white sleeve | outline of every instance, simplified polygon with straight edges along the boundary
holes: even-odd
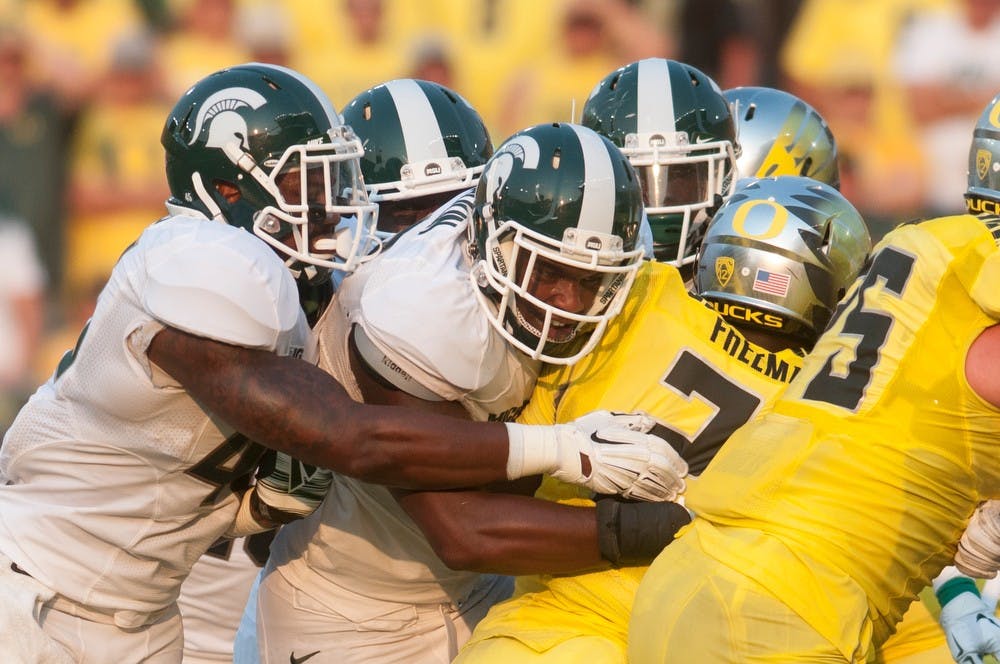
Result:
[[[165,324],[193,334],[240,346],[275,350],[286,335],[298,324],[301,314],[296,285],[289,271],[274,251],[259,239],[247,232],[215,222],[200,220],[173,219],[157,225],[177,225],[152,234],[147,232],[139,242],[145,244],[146,286],[142,295],[144,308],[153,317]]]
[[[455,400],[490,383],[504,357],[503,341],[494,331],[480,309],[467,274],[461,271],[423,272],[414,273],[394,268],[391,261],[385,261],[381,279],[370,279],[352,321],[360,324],[371,341],[390,359],[396,362],[418,382],[445,399]]]

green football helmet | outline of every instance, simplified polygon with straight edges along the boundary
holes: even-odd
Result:
[[[839,189],[839,172],[835,139],[825,120],[814,108],[796,96],[775,88],[747,86],[727,90],[722,93],[732,107],[741,154],[737,159],[737,167],[740,177],[768,177],[784,175],[798,175],[812,178]]]
[[[469,241],[473,260],[471,275],[480,303],[495,328],[512,344],[535,359],[556,364],[572,364],[595,347],[610,320],[619,313],[642,259],[643,250],[635,245],[642,212],[641,189],[635,172],[621,152],[607,139],[578,124],[556,123],[533,126],[516,134],[503,143],[487,163],[476,190]],[[558,283],[572,299],[542,296],[540,284]]]
[[[646,210],[653,233],[655,259],[679,265],[692,264],[704,223],[730,192],[736,163],[736,135],[730,108],[716,83],[701,71],[687,64],[662,58],[651,58],[631,63],[607,75],[593,90],[583,108],[582,124],[609,138],[630,160],[640,177]]]
[[[475,186],[486,162],[493,153],[493,145],[488,131],[480,115],[465,99],[445,86],[419,79],[397,79],[372,87],[357,96],[343,108],[342,117],[360,139],[364,148],[361,165],[370,200],[379,204],[379,230],[386,236],[412,225],[442,205],[459,191]]]
[[[851,203],[834,188],[813,179],[799,176],[780,176],[771,178],[743,178],[737,184],[736,190],[709,223],[699,251],[693,289],[713,305],[726,319],[739,326],[754,327],[794,337],[811,347],[828,322],[838,302],[861,271],[871,249],[871,240],[866,223]]]
[[[196,210],[204,215],[250,231],[287,257],[286,262],[295,275],[309,279],[319,274],[318,267],[352,271],[376,243],[373,236],[378,208],[369,201],[360,170],[361,143],[349,128],[342,125],[328,98],[312,81],[291,70],[270,64],[250,63],[221,70],[200,80],[182,96],[168,116],[160,139],[166,151],[166,172],[172,205]],[[238,191],[238,200],[232,201],[216,187],[222,183]]]
[[[965,196],[967,211],[971,214],[1000,216],[1000,95],[997,95],[986,105],[975,126],[968,159],[968,186]]]

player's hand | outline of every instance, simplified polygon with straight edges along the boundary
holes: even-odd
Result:
[[[986,654],[1000,655],[1000,624],[985,602],[981,599],[971,579],[959,577],[949,581],[937,591],[939,599],[944,599],[939,620],[953,659],[960,664],[983,664],[982,656]],[[949,584],[958,584],[950,589],[968,587],[953,596],[949,594]]]
[[[688,471],[687,463],[672,447],[660,438],[628,427],[609,426],[599,429],[583,440],[575,433],[573,442],[584,442],[579,451],[579,457],[584,461],[579,472],[584,473],[582,484],[597,493],[617,493],[626,498],[648,501],[674,501],[685,489],[684,478]],[[586,472],[587,464],[591,469]]]
[[[995,577],[1000,567],[1000,501],[989,500],[983,503],[977,508],[960,540],[955,558],[955,566],[962,572],[970,576],[989,579]]]
[[[304,463],[281,452],[274,452],[265,458],[274,464],[263,463],[258,471],[254,490],[268,516],[279,523],[284,523],[310,515],[322,502],[332,483],[333,475],[331,471]]]
[[[599,494],[616,494],[640,500],[674,500],[685,488],[684,478],[688,472],[687,464],[668,443],[657,437],[646,433],[654,424],[654,420],[646,414],[620,414],[607,411],[595,411],[570,423],[546,427],[508,424],[510,451],[508,462],[508,479],[547,472],[557,479],[587,487]]]
[[[615,494],[595,497],[599,549],[603,558],[617,566],[628,565],[648,565],[674,538],[678,530],[692,520],[693,514],[682,505],[674,502],[640,502],[625,500]]]

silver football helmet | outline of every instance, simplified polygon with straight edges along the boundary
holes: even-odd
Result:
[[[724,90],[723,95],[732,106],[741,153],[736,160],[740,177],[770,177],[782,175],[797,175],[809,177],[839,189],[838,153],[834,137],[826,122],[814,108],[793,94],[773,88],[748,86]]]
[[[997,95],[986,105],[975,126],[969,153],[968,170],[968,188],[965,194],[967,211],[971,214],[983,214],[1000,215],[1000,95]]]
[[[797,176],[781,176],[774,178],[750,178],[740,180],[734,193],[709,223],[699,252],[693,288],[725,317],[736,325],[754,327],[799,338],[810,346],[829,321],[837,303],[860,272],[871,249],[871,239],[865,222],[853,205],[834,188],[813,179]]]

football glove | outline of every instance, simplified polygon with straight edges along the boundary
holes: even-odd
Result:
[[[989,579],[995,577],[1000,567],[1000,501],[991,500],[982,503],[976,510],[960,540],[955,558],[955,566],[962,572],[970,576]]]
[[[939,620],[954,661],[960,664],[982,664],[984,654],[1000,655],[1000,625],[993,613],[982,599],[973,580],[968,577],[955,575],[940,584],[935,580],[935,592],[942,607]]]
[[[596,497],[596,513],[598,524],[598,543],[601,556],[616,566],[631,565],[648,565],[673,539],[679,529],[690,522],[693,514],[682,505],[672,502],[634,502],[613,495]]]
[[[547,473],[559,480],[584,486],[599,494],[619,494],[623,497],[649,501],[674,500],[685,488],[684,478],[688,471],[687,464],[665,440],[646,433],[656,422],[647,414],[624,414],[605,411],[594,411],[570,423],[551,426],[528,426],[508,422],[509,450],[507,473],[509,479]]]
[[[274,462],[272,467],[269,463],[262,463],[257,475],[257,482],[254,489],[261,505],[254,506],[268,518],[278,523],[284,523],[307,516],[317,508],[323,500],[332,483],[333,477],[332,471],[303,463],[282,452],[274,452],[272,456],[264,457],[268,461]]]

